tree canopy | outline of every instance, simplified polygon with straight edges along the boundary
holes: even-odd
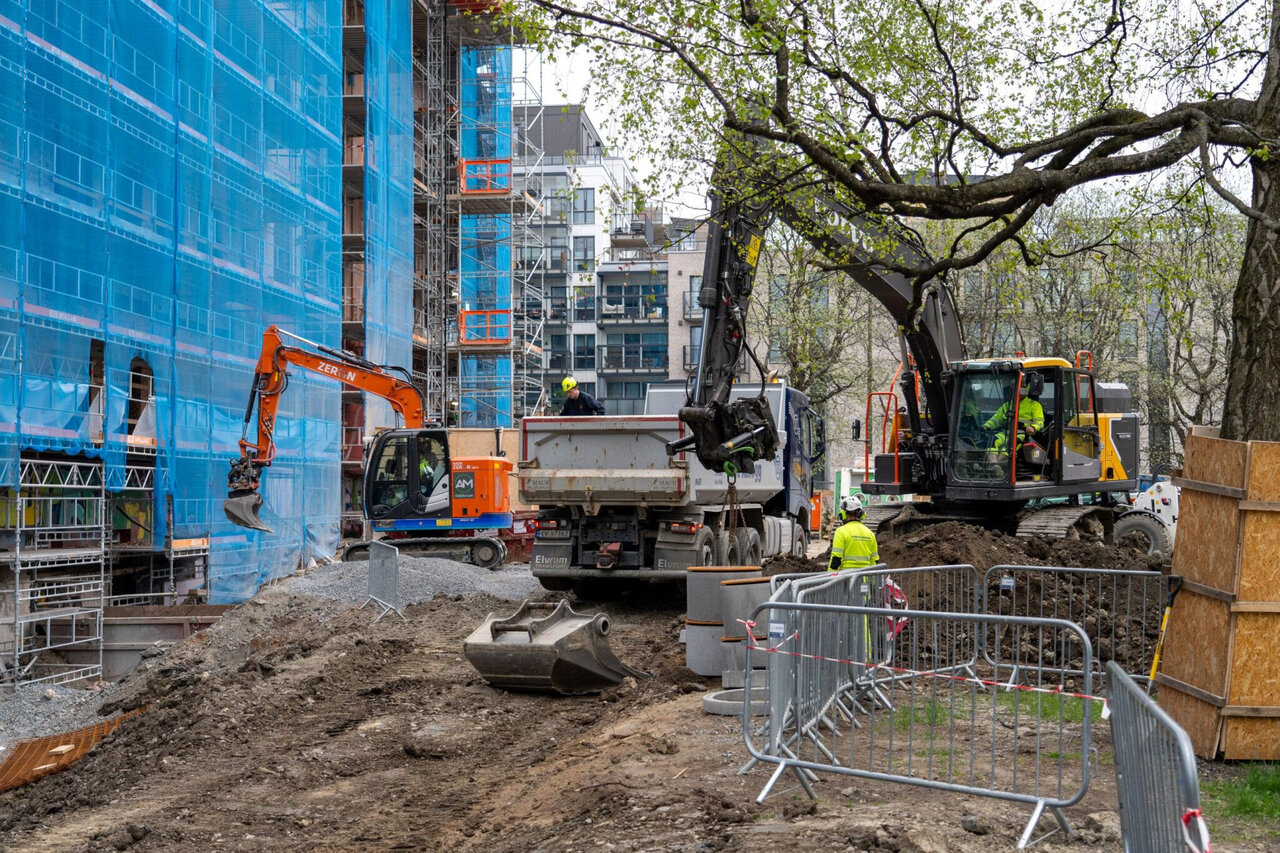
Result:
[[[1193,171],[1177,192],[1208,188],[1249,219],[1242,262],[1236,281],[1223,435],[1230,438],[1280,440],[1280,76],[1280,0],[1199,0],[1176,6],[1155,0],[1061,3],[1036,0],[677,0],[527,0],[520,13],[529,38],[549,49],[587,47],[597,83],[617,99],[629,150],[665,167],[666,187],[680,187],[692,163],[734,161],[737,188],[768,194],[787,210],[789,222],[837,266],[856,262],[840,253],[831,235],[851,228],[822,198],[863,219],[880,217],[901,224],[949,220],[948,241],[929,259],[898,251],[893,240],[859,236],[860,256],[910,275],[917,285],[983,262],[1001,247],[1012,248],[1025,266],[1038,266],[1058,251],[1051,243],[1028,237],[1030,225],[1066,193],[1079,186],[1103,186],[1137,210],[1167,203],[1173,166]]]

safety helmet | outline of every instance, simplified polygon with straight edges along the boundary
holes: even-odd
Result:
[[[847,495],[840,499],[838,512],[840,520],[846,520],[849,518],[860,519],[864,513],[863,506],[860,498],[856,495]]]
[[[576,387],[578,383],[574,377],[570,376],[566,376],[562,381],[561,386],[563,391],[567,393],[570,390]]]

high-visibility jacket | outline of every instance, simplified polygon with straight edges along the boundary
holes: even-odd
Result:
[[[832,549],[829,570],[836,571],[845,569],[869,567],[879,562],[877,541],[874,533],[860,521],[850,520],[836,530],[832,540]]]
[[[1044,427],[1044,409],[1040,402],[1030,397],[1023,397],[1019,402],[1017,409],[1017,415],[1019,427],[1028,432],[1037,432]],[[1009,420],[1012,407],[1010,403],[1006,401],[984,425],[984,430],[1000,429],[1006,426]],[[996,435],[992,449],[999,451],[1005,447],[1008,441],[1006,433],[1002,431]],[[1018,446],[1022,441],[1019,437]]]

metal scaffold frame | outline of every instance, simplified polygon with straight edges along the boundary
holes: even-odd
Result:
[[[12,607],[5,625],[10,635],[0,637],[0,677],[15,687],[36,683],[62,683],[101,676],[103,609],[106,597],[106,502],[102,462],[83,459],[21,458],[19,488],[5,491],[0,516],[0,535],[5,543],[0,555],[0,577],[13,583],[6,596]],[[97,654],[94,664],[70,664],[48,659],[46,653],[74,646],[82,649],[89,645]]]

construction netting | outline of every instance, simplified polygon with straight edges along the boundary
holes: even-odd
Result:
[[[221,512],[228,461],[236,455],[262,330],[268,323],[330,346],[340,345],[341,167],[341,6],[337,0],[0,0],[0,287],[0,487],[17,489],[20,454],[45,451],[102,458],[108,492],[122,487],[129,466],[155,464],[152,546],[159,552],[177,540],[210,539],[210,601],[231,603],[252,595],[259,585],[337,547],[340,388],[332,382],[296,375],[282,403],[275,433],[279,455],[263,480],[264,518],[276,531],[268,536],[230,525]],[[387,225],[410,222],[407,200],[387,192]],[[391,176],[404,165],[390,157],[382,166]]]

